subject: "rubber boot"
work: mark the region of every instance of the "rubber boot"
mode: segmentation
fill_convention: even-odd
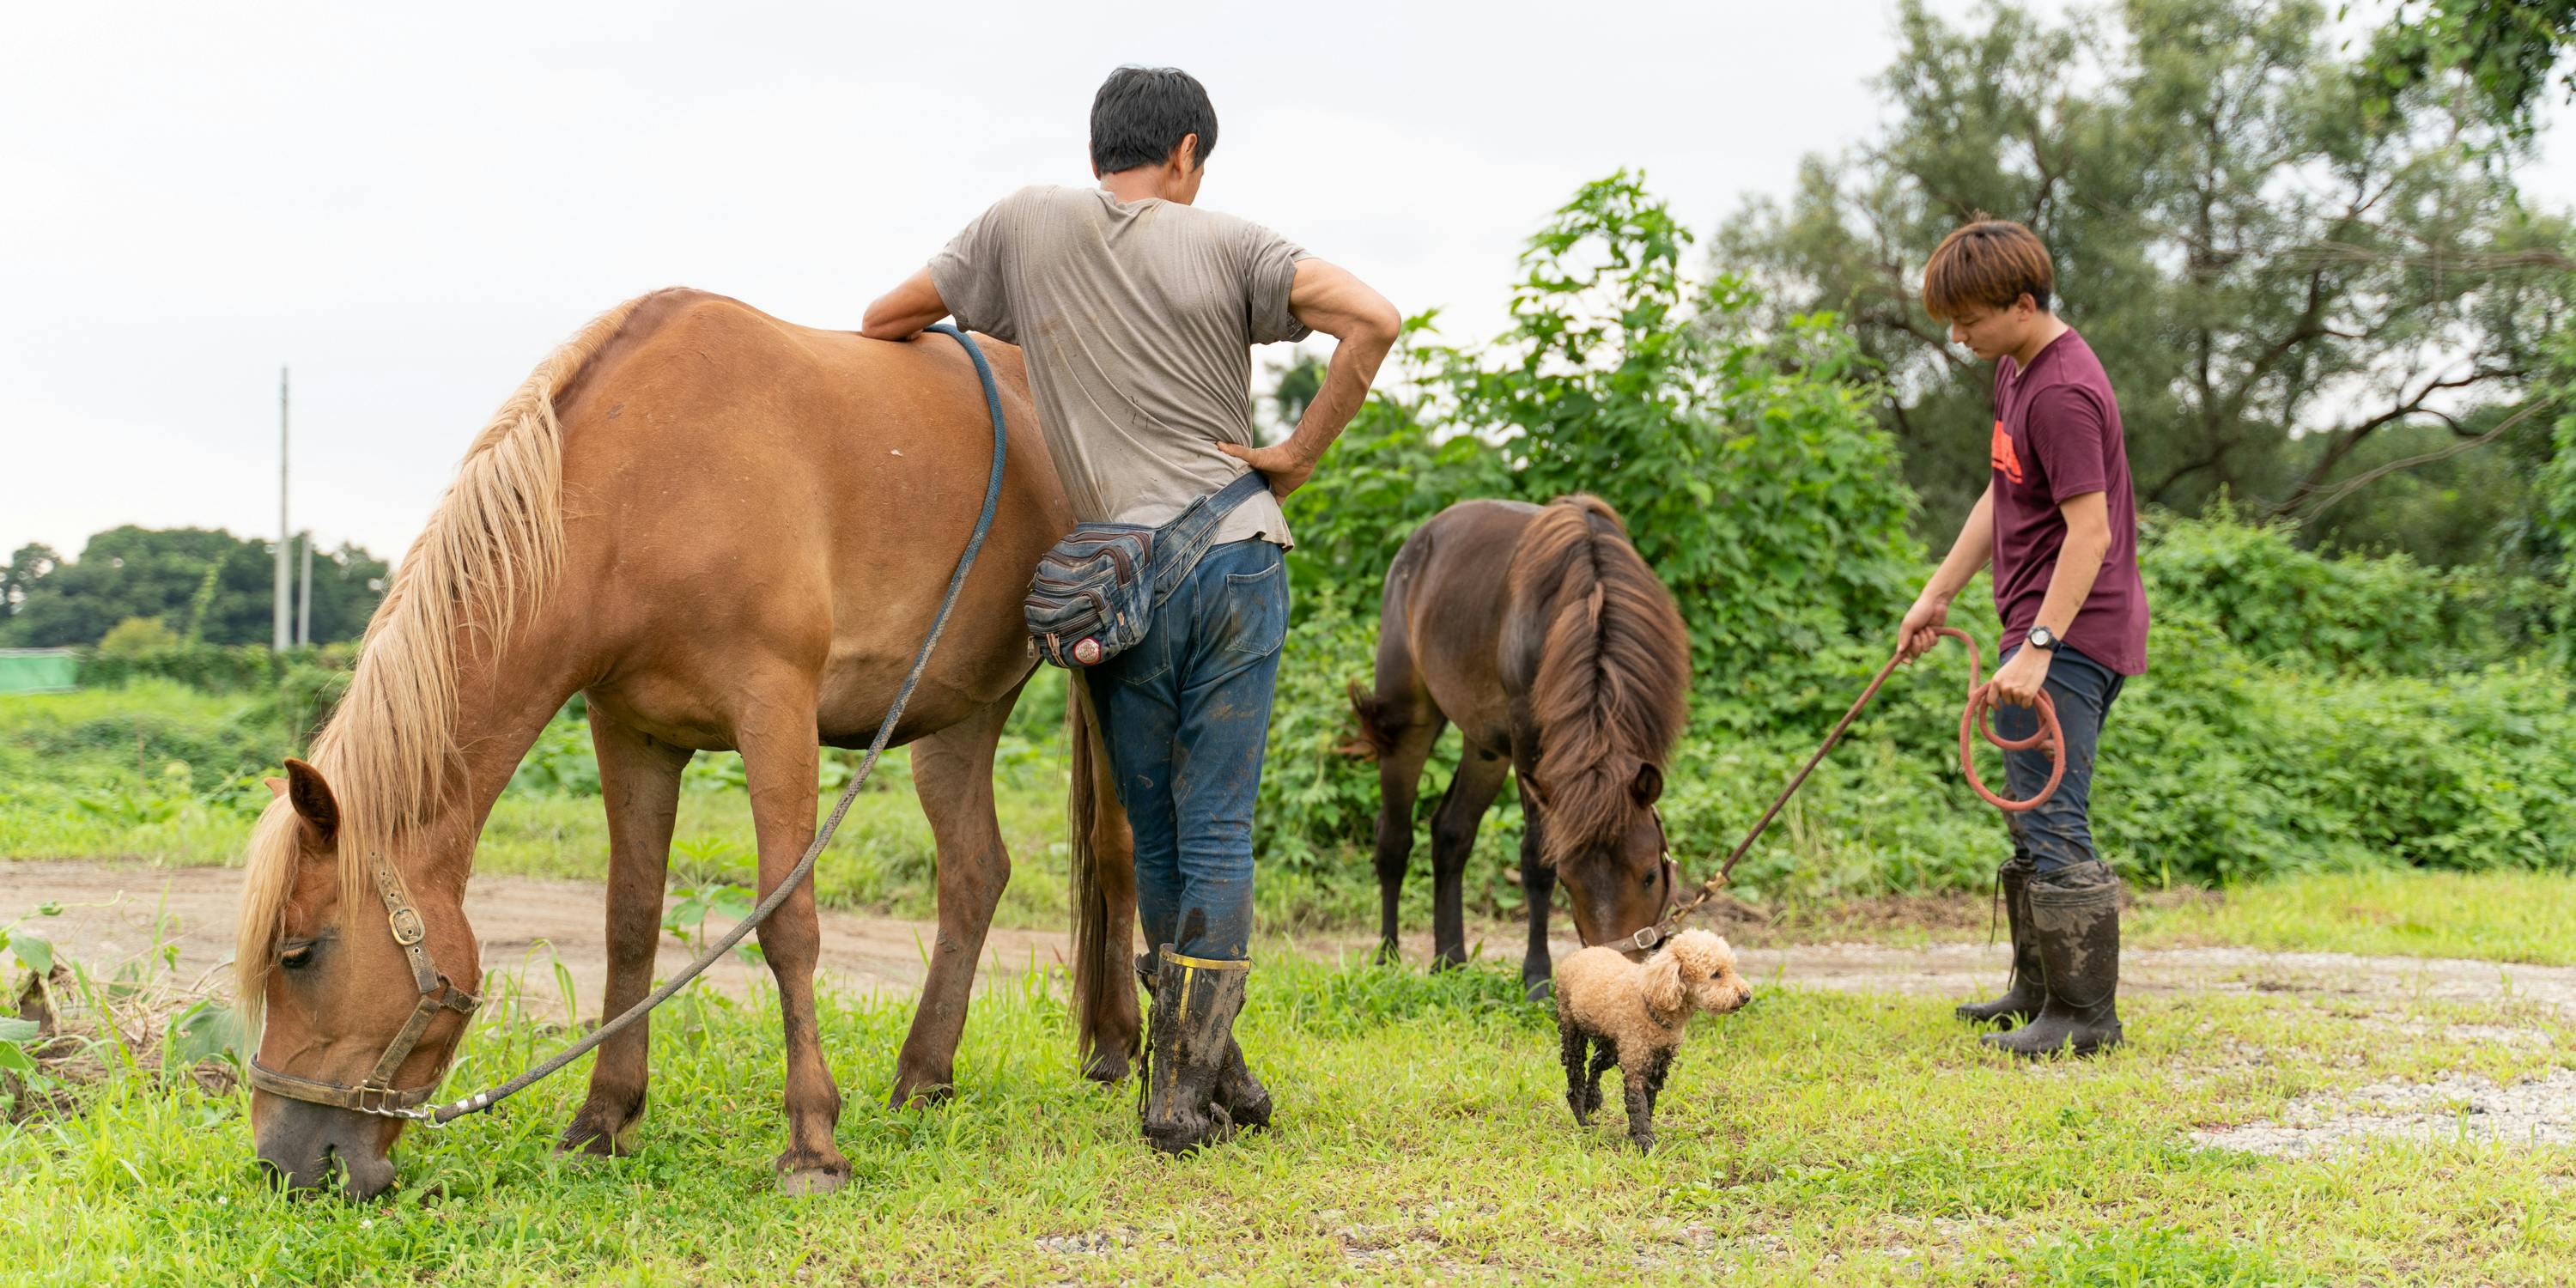
[[[1153,989],[1142,1132],[1149,1146],[1174,1156],[1230,1138],[1239,1125],[1221,1094],[1229,1082],[1229,1066],[1241,1067],[1241,1055],[1230,1029],[1243,1004],[1250,963],[1245,961],[1220,961],[1182,956],[1167,944],[1161,948]],[[1258,1095],[1258,1113],[1266,1123],[1269,1099],[1245,1068],[1241,1075]]]
[[[2017,853],[1997,868],[1997,877],[2013,950],[2012,972],[2006,993],[1993,1001],[1963,1004],[1954,1009],[1958,1018],[1977,1024],[2021,1025],[2039,1013],[2045,996],[2036,940],[2032,932],[2027,893],[2036,866],[2027,854]]]
[[[2064,1051],[2080,1057],[2117,1045],[2124,1035],[2115,1009],[2119,966],[2119,883],[2107,866],[2097,861],[2032,879],[2028,886],[2029,912],[2040,961],[2046,998],[2036,1019],[2012,1032],[1982,1036],[1982,1043],[2029,1059]]]
[[[1273,1104],[1265,1085],[1250,1071],[1239,1044],[1229,1031],[1226,1040],[1226,1060],[1218,1078],[1216,1098],[1237,1130],[1260,1130],[1271,1126]],[[1139,953],[1136,958],[1136,970],[1149,998],[1156,993],[1156,956]]]

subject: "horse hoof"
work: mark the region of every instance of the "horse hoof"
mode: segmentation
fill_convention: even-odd
[[[1543,976],[1532,980],[1524,979],[1524,1000],[1534,1004],[1544,1004],[1553,999],[1553,976]]]
[[[1083,1074],[1086,1079],[1103,1086],[1113,1086],[1124,1081],[1130,1072],[1130,1061],[1122,1054],[1115,1057],[1099,1056],[1086,1063]]]
[[[953,1099],[955,1094],[953,1086],[945,1082],[928,1082],[909,1087],[899,1084],[890,1095],[888,1105],[890,1109],[919,1108],[924,1109],[941,1107]]]
[[[631,1121],[613,1131],[603,1132],[577,1122],[560,1136],[555,1146],[556,1153],[578,1160],[602,1159],[630,1156],[638,1151],[641,1121]]]
[[[848,1180],[847,1164],[842,1164],[839,1168],[819,1167],[790,1171],[782,1170],[777,1177],[778,1190],[783,1196],[799,1198],[829,1196],[844,1188]]]

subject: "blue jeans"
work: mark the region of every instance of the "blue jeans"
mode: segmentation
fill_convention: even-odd
[[[1138,908],[1149,951],[1169,943],[1182,955],[1240,961],[1248,956],[1254,876],[1252,826],[1280,654],[1289,618],[1287,575],[1280,547],[1260,539],[1214,546],[1156,610],[1149,631],[1137,645],[1090,670],[1090,687],[1122,803],[1133,829]]]
[[[2126,678],[2061,642],[2052,657],[2045,684],[2065,739],[2066,769],[2056,794],[2035,810],[2006,814],[2018,857],[2027,857],[2041,876],[2098,859],[2089,821],[2089,802],[2100,734],[2108,711],[2123,687]],[[2045,786],[2050,769],[2048,748],[2004,753],[2009,797],[2027,800]],[[1997,735],[2014,740],[2032,735],[2040,728],[2035,710],[2003,705],[1993,713],[1992,725]],[[2020,648],[2005,651],[2002,660],[2009,661]]]

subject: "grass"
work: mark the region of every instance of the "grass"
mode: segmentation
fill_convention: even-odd
[[[2576,878],[2564,874],[2503,871],[2473,873],[2378,869],[2317,874],[2232,888],[2222,894],[2178,900],[2149,908],[2138,922],[2138,942],[2162,946],[2223,944],[2275,949],[2474,959],[2576,966]]]
[[[564,1161],[548,1147],[581,1092],[571,1076],[539,1088],[508,1112],[405,1141],[399,1190],[374,1205],[284,1201],[253,1175],[243,1101],[130,1070],[97,1086],[77,1115],[0,1129],[0,1242],[50,1253],[17,1268],[40,1282],[925,1282],[1471,1280],[1631,1281],[2180,1284],[2416,1281],[2557,1282],[2576,1255],[2576,1157],[2561,1149],[2396,1144],[2300,1163],[2192,1148],[2186,1130],[2271,1116],[2295,1095],[2463,1069],[2507,1081],[2563,1064],[2576,1029],[2528,1007],[2392,1002],[2384,1012],[2327,996],[2142,997],[2128,1003],[2133,1046],[2091,1065],[2021,1067],[1983,1056],[1937,1001],[1778,990],[1735,1018],[1700,1020],[1658,1117],[1664,1147],[1640,1158],[1607,1126],[1579,1130],[1565,1112],[1551,1026],[1505,973],[1481,968],[1439,976],[1270,955],[1241,1030],[1284,1109],[1275,1133],[1175,1164],[1135,1143],[1131,1092],[1094,1089],[1075,1076],[1057,978],[1033,974],[987,992],[967,1029],[956,1102],[927,1112],[882,1107],[909,998],[831,996],[824,1011],[826,1047],[848,1100],[838,1132],[854,1181],[832,1199],[793,1202],[772,1194],[767,1165],[781,1138],[775,1007],[692,992],[656,1028],[656,1082],[641,1155],[609,1164]],[[492,1081],[563,1039],[507,1005],[482,1026],[451,1088]],[[2547,1049],[2446,1038],[2448,1026],[2501,1023],[2546,1029]],[[2424,1025],[2407,1043],[2384,1041],[2389,1024]]]

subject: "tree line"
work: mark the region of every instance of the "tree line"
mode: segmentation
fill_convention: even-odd
[[[216,528],[152,529],[128,525],[95,534],[74,560],[39,542],[19,547],[0,576],[0,647],[43,647],[99,644],[122,627],[122,639],[143,643],[265,644],[272,640],[275,544]],[[388,565],[354,543],[313,553],[309,635],[316,645],[360,637],[387,583]],[[299,549],[293,566],[298,578],[303,574]]]

